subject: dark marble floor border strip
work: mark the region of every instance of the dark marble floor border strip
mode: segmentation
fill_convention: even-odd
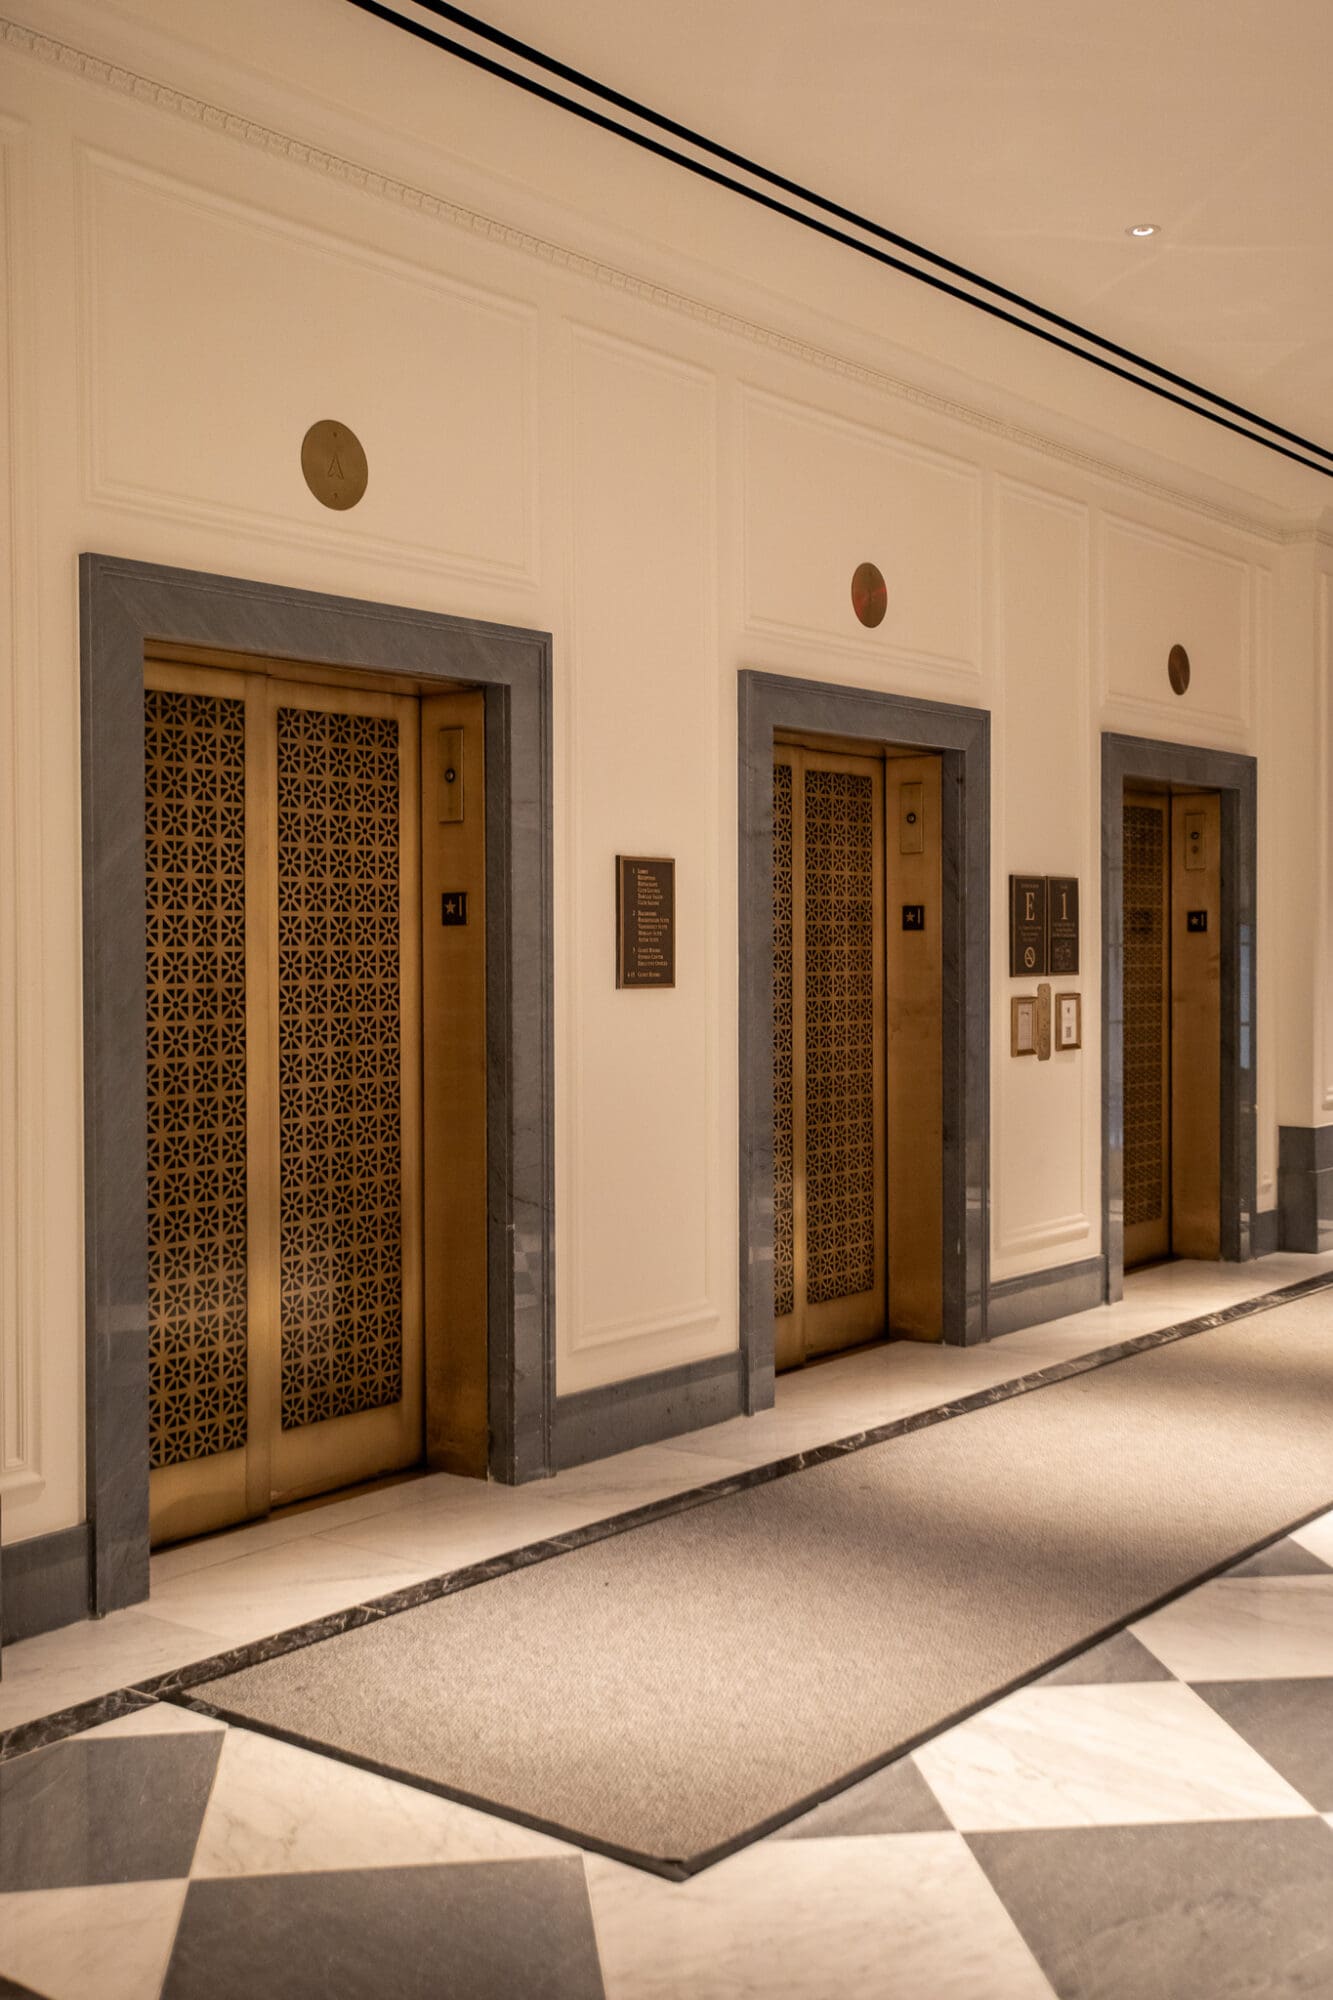
[[[0,1734],[0,1762],[75,1734],[159,1699],[220,1715],[192,1691],[213,1680],[590,1545],[830,1461],[1002,1403],[1153,1350],[1276,1309],[1333,1287],[1333,1271],[1050,1365],[844,1437],[602,1519],[414,1584],[15,1726]],[[1326,1511],[1324,1506],[1303,1518],[1132,1614],[1135,1620]],[[1043,1673],[1120,1628],[1117,1624],[1042,1666]],[[849,1785],[880,1765],[845,1780]],[[696,1864],[710,1865],[721,1853]]]

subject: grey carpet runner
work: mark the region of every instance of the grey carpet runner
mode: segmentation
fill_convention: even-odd
[[[480,1804],[670,1875],[693,1873],[1000,1691],[1325,1506],[1333,1499],[1333,1296],[1321,1293],[684,1511],[196,1687],[214,1712]]]

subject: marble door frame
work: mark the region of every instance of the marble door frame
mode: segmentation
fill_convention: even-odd
[[[150,639],[484,688],[486,738],[488,1325],[492,1478],[514,1484],[549,1472],[554,1404],[554,1221],[551,639],[545,633],[87,553],[80,559],[83,831],[86,1427],[90,1607],[100,1614],[148,1596],[148,1372],[143,733],[143,646]]]
[[[1248,1261],[1257,1254],[1256,1050],[1257,761],[1250,755],[1105,732],[1102,737],[1102,966],[1102,1214],[1107,1302],[1123,1296],[1124,1258],[1123,1187],[1123,799],[1127,783],[1174,784],[1218,792],[1221,802],[1222,839],[1220,1248],[1223,1261]]]
[[[787,730],[939,752],[943,777],[944,1339],[951,1344],[971,1344],[986,1339],[989,1260],[990,718],[988,711],[745,669],[739,678],[739,785],[740,1333],[746,1410],[771,1406],[774,1392],[773,920],[773,755],[775,730]]]

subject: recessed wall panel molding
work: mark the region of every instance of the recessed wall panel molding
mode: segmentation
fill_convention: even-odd
[[[92,501],[320,550],[345,548],[363,557],[528,587],[537,581],[535,308],[145,167],[89,150],[80,155],[81,318],[87,497]],[[309,425],[327,417],[349,424],[365,446],[370,468],[366,495],[352,514],[329,516],[304,485],[299,450]]]
[[[42,904],[40,891],[41,721],[35,672],[35,586],[32,539],[32,307],[27,148],[22,126],[0,119],[0,468],[0,560],[5,572],[0,607],[0,1492],[8,1506],[5,1524],[9,1536],[31,1532],[13,1502],[35,1498],[45,1484],[41,1460],[41,1221],[44,1162],[42,1011]]]
[[[573,1115],[564,1131],[571,1176],[570,1237],[563,1278],[561,1393],[692,1359],[735,1342],[723,1323],[723,1243],[732,1240],[733,1197],[722,1173],[719,1023],[719,854],[727,848],[722,834],[717,733],[715,380],[709,372],[591,326],[569,326],[572,606],[564,669],[569,714],[570,958],[564,996]],[[662,990],[616,989],[615,857],[618,852],[662,856],[675,860],[676,985]]]
[[[1100,1085],[1095,1039],[1097,989],[1090,938],[1095,935],[1094,866],[1088,652],[1089,510],[1083,503],[1003,475],[995,480],[992,590],[997,670],[996,727],[1002,734],[1003,783],[997,798],[993,908],[1005,909],[1008,874],[1026,871],[1074,876],[1080,881],[1083,931],[1079,971],[1054,983],[1083,995],[1084,1047],[1040,1065],[1010,1059],[1010,1002],[1021,986],[1010,979],[1004,925],[995,935],[993,1045],[1000,1054],[993,1073],[993,1266],[996,1277],[1017,1276],[1056,1260],[1042,1254],[1077,1244],[1094,1249],[1089,1189],[1094,1183],[1099,1127]]]
[[[1101,700],[1123,718],[1143,722],[1146,733],[1188,738],[1204,728],[1239,738],[1252,727],[1255,660],[1253,616],[1254,571],[1244,559],[1161,530],[1109,514],[1102,516],[1099,567]],[[1168,677],[1168,655],[1176,644],[1185,646],[1191,662],[1191,683],[1185,696],[1174,695]]]
[[[1320,771],[1320,797],[1323,831],[1319,857],[1323,874],[1321,956],[1318,975],[1323,996],[1322,1045],[1323,1109],[1333,1109],[1333,966],[1329,966],[1333,948],[1333,867],[1330,863],[1330,844],[1333,839],[1333,688],[1329,687],[1333,672],[1333,575],[1326,571],[1319,579],[1316,675],[1317,680]]]
[[[744,599],[747,630],[818,645],[864,661],[895,659],[930,670],[944,683],[975,683],[981,677],[982,475],[976,466],[830,414],[750,388],[743,392]],[[868,631],[856,622],[848,590],[853,572],[861,561],[874,561],[887,580],[887,609],[882,623]]]

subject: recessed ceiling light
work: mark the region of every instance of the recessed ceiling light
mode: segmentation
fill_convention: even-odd
[[[1160,226],[1152,223],[1141,223],[1127,227],[1125,233],[1135,238],[1147,238],[1160,233]]]

